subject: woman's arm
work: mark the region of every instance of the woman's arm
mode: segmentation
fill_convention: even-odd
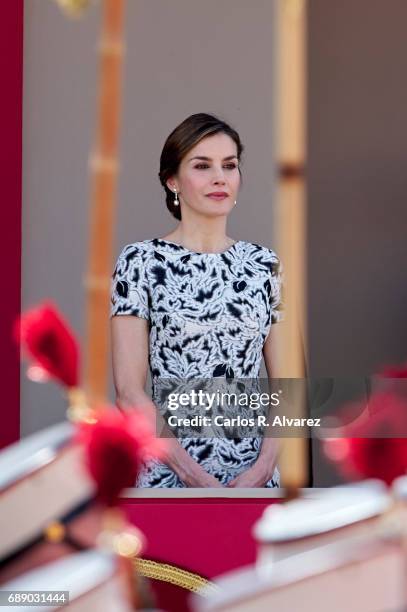
[[[279,442],[278,438],[265,437],[263,440],[259,457],[257,461],[265,470],[267,479],[266,482],[272,478],[277,461],[279,449]],[[274,344],[276,333],[276,326],[274,323],[271,327],[263,347],[263,355],[268,377],[269,379],[273,378],[272,353],[272,347]],[[278,324],[280,325],[284,325],[284,321]]]
[[[140,317],[122,315],[111,318],[112,357],[113,363],[113,374],[116,393],[116,404],[122,411],[136,407],[142,409],[149,418],[154,429],[159,415],[157,408],[145,392],[145,386],[147,377],[149,342],[148,321]],[[222,487],[221,483],[215,478],[206,472],[186,451],[172,434],[167,426],[166,431],[170,437],[166,439],[167,452],[164,461],[179,477],[188,487]]]
[[[278,457],[279,445],[279,440],[272,437],[264,437],[262,443],[261,449],[257,460],[252,466],[240,474],[232,481],[227,485],[230,487],[263,487],[272,478]],[[272,325],[269,333],[263,347],[263,355],[269,380],[272,377],[272,352],[271,348],[273,343],[273,337],[275,336],[274,325]]]

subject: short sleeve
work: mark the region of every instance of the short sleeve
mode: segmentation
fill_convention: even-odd
[[[272,260],[270,268],[270,323],[273,324],[284,320],[284,297],[283,293],[284,281],[284,276],[283,267],[281,262],[277,255],[273,252],[272,255]]]
[[[149,289],[146,272],[146,254],[141,248],[136,245],[127,245],[122,251],[119,256],[112,276],[111,291],[111,302],[110,317],[121,315],[128,315],[137,316],[142,318],[149,319]]]

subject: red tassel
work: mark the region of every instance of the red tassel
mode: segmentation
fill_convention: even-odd
[[[97,487],[97,495],[100,501],[110,506],[116,505],[122,489],[135,486],[137,476],[141,467],[143,460],[150,456],[161,456],[164,448],[163,440],[156,438],[151,429],[149,422],[141,412],[134,410],[123,413],[114,408],[105,408],[96,412],[96,423],[78,423],[78,436],[79,442],[84,444],[87,468]]]
[[[68,387],[78,386],[79,358],[78,345],[72,332],[55,306],[50,301],[24,312],[17,323],[14,330],[16,339],[21,343],[23,349],[34,362],[36,366],[40,366],[51,377]]]
[[[379,374],[381,376],[387,378],[407,378],[407,364],[403,365],[405,366],[397,366],[397,365],[385,367]]]
[[[366,420],[360,420],[345,426],[342,438],[328,439],[324,440],[324,449],[327,456],[338,464],[340,470],[346,477],[367,478],[378,478],[389,484],[398,476],[406,474],[407,470],[407,438],[398,436],[407,436],[407,401],[393,393],[387,392],[381,392],[372,397],[369,401],[369,414]],[[345,406],[344,410],[354,408],[348,413],[361,414],[364,406],[355,403]]]

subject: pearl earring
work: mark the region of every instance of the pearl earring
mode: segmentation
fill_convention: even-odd
[[[238,204],[237,203],[236,199],[234,202],[234,205]]]
[[[174,193],[175,193],[174,206],[179,206],[178,193],[176,189],[175,188]]]

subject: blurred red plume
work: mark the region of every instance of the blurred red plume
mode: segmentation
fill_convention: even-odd
[[[344,426],[342,430],[342,437],[324,440],[324,450],[327,457],[336,463],[344,476],[358,478],[378,478],[389,484],[398,476],[406,474],[407,470],[407,400],[391,392],[379,392],[370,398],[368,408],[364,418]],[[346,412],[346,406],[342,409]]]
[[[100,501],[110,506],[116,505],[122,489],[135,486],[136,480],[144,458],[162,456],[164,448],[164,441],[155,437],[148,420],[139,410],[135,409],[123,413],[114,408],[107,407],[95,411],[96,422],[92,423],[83,422],[78,424],[78,440],[84,444],[87,468],[97,487],[97,495]]]
[[[54,379],[68,387],[78,387],[79,367],[79,349],[73,333],[55,306],[50,302],[46,302],[25,312],[15,324],[14,333],[16,340],[20,343],[25,354],[38,366]]]

